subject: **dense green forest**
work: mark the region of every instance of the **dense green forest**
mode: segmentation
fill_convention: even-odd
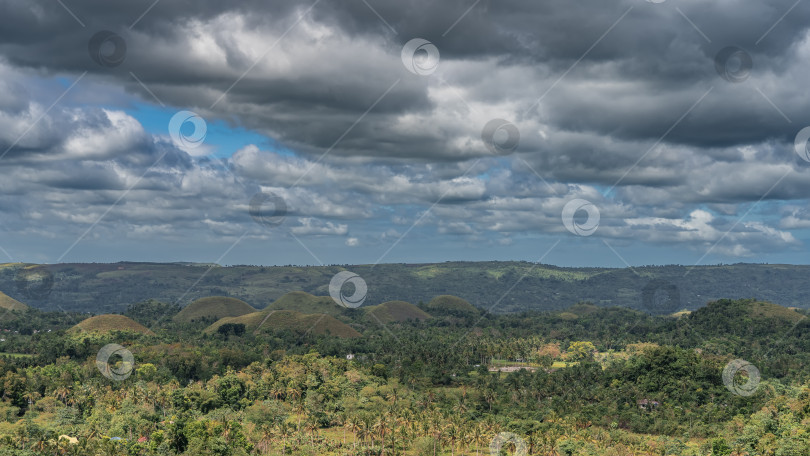
[[[700,266],[652,266],[616,269],[604,268],[567,268],[527,262],[489,262],[452,262],[429,264],[391,264],[346,266],[363,277],[368,285],[367,304],[379,304],[387,301],[400,300],[416,303],[443,294],[460,296],[478,307],[488,308],[499,302],[493,312],[504,313],[532,310],[561,310],[576,302],[589,301],[601,306],[618,306],[639,309],[659,315],[685,309],[694,310],[711,301],[724,298],[743,299],[753,297],[785,306],[807,307],[810,302],[810,266],[751,264]],[[19,287],[21,264],[0,265],[0,290],[14,298],[41,309],[101,313],[122,313],[130,303],[153,298],[183,306],[198,298],[215,295],[230,296],[244,300],[261,309],[290,291],[304,291],[321,296],[328,295],[329,280],[344,266],[221,266],[180,263],[117,263],[113,264],[61,264],[40,266],[39,271],[49,275],[50,286],[45,293]]]
[[[75,455],[471,455],[492,454],[573,455],[810,455],[810,338],[804,313],[755,300],[720,300],[691,313],[662,317],[623,308],[602,308],[584,302],[560,311],[494,315],[458,307],[418,304],[430,319],[375,322],[360,314],[337,315],[363,335],[345,338],[275,326],[252,329],[238,323],[216,326],[216,331],[205,331],[213,319],[200,318],[187,323],[174,318],[180,307],[151,300],[130,305],[125,314],[149,330],[75,325],[88,315],[32,310],[6,312],[2,321],[0,455],[68,454]],[[727,372],[743,359],[751,369]]]

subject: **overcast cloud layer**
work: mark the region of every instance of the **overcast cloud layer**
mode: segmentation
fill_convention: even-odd
[[[810,160],[793,146],[798,133],[810,123],[810,92],[804,90],[810,69],[810,4],[789,0],[647,1],[643,0],[515,1],[207,1],[0,1],[0,226],[2,254],[14,261],[186,260],[276,264],[511,258],[570,264],[611,265],[723,261],[805,261],[810,229]],[[177,111],[195,112],[211,130],[230,132],[235,141],[207,137],[201,144],[184,143],[171,135],[168,120]],[[258,192],[276,195],[287,206],[284,219],[268,216],[274,206],[251,218],[250,199]],[[427,69],[422,51],[403,59],[402,47],[416,37],[438,49],[438,67]],[[493,118],[510,122],[492,136],[494,144],[516,147],[504,152],[481,138]],[[247,131],[267,139],[240,143]],[[234,151],[223,153],[223,143],[238,143]],[[186,122],[181,137],[194,129]],[[731,45],[741,52],[723,53]]]

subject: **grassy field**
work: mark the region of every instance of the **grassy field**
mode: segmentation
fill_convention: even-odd
[[[543,367],[539,363],[525,362],[518,362],[500,359],[495,359],[490,362],[490,367],[528,367],[538,369]],[[554,361],[551,368],[556,369],[568,367],[577,364],[574,362]]]
[[[13,358],[31,358],[35,356],[35,355],[30,354],[14,353],[4,353],[0,352],[0,357],[4,357],[5,356]]]

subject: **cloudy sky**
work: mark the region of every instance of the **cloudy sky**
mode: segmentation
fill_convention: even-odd
[[[0,0],[0,254],[4,261],[42,262],[193,261],[227,264],[342,264],[460,260],[525,260],[564,265],[710,264],[736,262],[807,263],[810,240],[810,155],[806,146],[810,121],[810,93],[805,89],[810,68],[810,3],[791,0],[572,0],[442,0],[265,1],[153,0],[114,2],[95,0]]]

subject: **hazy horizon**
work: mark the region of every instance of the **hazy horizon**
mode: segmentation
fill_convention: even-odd
[[[810,263],[786,263],[752,262],[743,261],[731,263],[715,263],[696,265],[672,263],[668,264],[642,264],[619,266],[606,266],[580,265],[570,266],[544,262],[537,262],[526,260],[513,259],[499,260],[460,260],[450,259],[452,260],[417,262],[382,262],[375,265],[395,265],[399,264],[412,265],[455,263],[474,263],[497,262],[505,263],[514,262],[522,262],[560,268],[571,268],[624,269],[638,267],[710,267],[736,265],[803,266],[810,266]],[[120,260],[116,261],[98,261],[53,263],[9,262],[0,264],[36,264],[45,266],[59,264],[125,264],[129,263],[136,264],[169,264],[216,265],[222,267],[238,267],[242,266],[269,267],[319,267],[342,266],[372,266],[376,263],[326,263],[322,264],[304,263],[285,263],[273,264],[251,263],[222,263],[178,260],[174,261]]]

